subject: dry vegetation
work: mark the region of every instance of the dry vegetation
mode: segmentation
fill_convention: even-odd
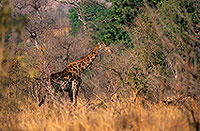
[[[76,108],[72,107],[69,103],[61,106],[47,105],[41,108],[37,104],[33,104],[32,100],[28,100],[27,102],[20,105],[19,109],[19,113],[15,114],[9,113],[2,121],[1,129],[4,130],[51,130],[102,130],[151,130],[174,130],[178,131],[189,130],[196,130],[195,123],[200,116],[199,112],[200,112],[199,108],[189,97],[188,101],[190,101],[189,109],[183,106],[176,106],[163,104],[162,102],[156,104],[152,104],[145,100],[141,98],[134,98],[129,99],[125,101],[112,100],[117,102],[111,102],[106,104],[107,108],[93,108],[92,105],[88,106],[81,99],[79,104]],[[98,100],[93,100],[94,104],[98,102]]]
[[[100,53],[93,63],[82,75],[83,82],[81,85],[78,97],[78,105],[74,107],[65,93],[62,98],[59,93],[55,95],[49,82],[49,78],[50,74],[61,70],[69,63],[75,61],[88,54],[95,47],[95,41],[90,37],[94,34],[90,30],[82,31],[75,35],[69,35],[70,24],[67,18],[68,12],[63,12],[63,10],[57,10],[54,6],[64,7],[53,0],[49,0],[50,4],[43,0],[31,0],[27,2],[20,2],[20,0],[13,0],[13,5],[3,7],[0,1],[1,16],[9,21],[4,22],[0,17],[0,39],[1,37],[0,55],[0,131],[14,130],[37,131],[43,130],[50,131],[74,131],[79,130],[83,131],[87,130],[91,131],[96,130],[102,131],[107,130],[140,130],[155,131],[159,130],[176,131],[196,131],[200,130],[200,68],[199,24],[194,26],[186,10],[181,12],[172,4],[174,0],[169,1],[163,0],[167,6],[156,10],[145,3],[140,14],[135,19],[133,28],[131,24],[128,28],[124,27],[129,35],[134,48],[127,47],[123,42],[109,44],[114,53],[110,55],[104,52]],[[180,26],[174,22],[174,11],[178,14],[184,13],[183,17],[189,24],[188,30],[180,33]],[[37,106],[40,100],[43,95],[49,96],[42,107]],[[37,35],[36,39],[31,38],[31,33],[24,29],[24,27],[31,31],[35,31]],[[17,16],[19,13],[29,15],[26,17]],[[28,25],[20,24],[28,19]],[[9,12],[8,8],[13,8],[14,12]],[[172,8],[176,11],[168,10]],[[198,30],[195,34],[196,26]],[[167,9],[168,16],[165,14]]]

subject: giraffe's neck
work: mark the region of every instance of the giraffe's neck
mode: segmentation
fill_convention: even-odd
[[[73,74],[78,75],[83,72],[83,71],[89,67],[89,66],[93,61],[96,57],[98,53],[100,50],[100,46],[98,43],[97,46],[85,57],[75,62],[73,62],[67,65],[66,69],[65,70],[72,73]]]

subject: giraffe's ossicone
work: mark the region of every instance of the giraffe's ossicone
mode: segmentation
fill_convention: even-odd
[[[83,58],[79,60],[68,64],[64,70],[63,71],[51,74],[50,77],[51,84],[55,90],[55,92],[60,92],[58,91],[64,92],[68,92],[71,101],[76,107],[77,101],[78,92],[82,81],[81,78],[81,73],[85,70],[86,70],[96,57],[98,53],[102,50],[109,51],[107,52],[112,53],[112,51],[110,47],[106,44],[103,41],[102,43],[98,43],[94,49],[86,56]],[[38,105],[40,105],[45,101],[41,101],[43,102]]]

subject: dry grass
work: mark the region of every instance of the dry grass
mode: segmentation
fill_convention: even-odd
[[[22,104],[20,108],[20,112],[13,114],[8,114],[1,120],[3,120],[0,126],[0,130],[23,130],[38,131],[42,130],[51,131],[62,131],[67,130],[74,131],[79,130],[83,131],[86,130],[91,131],[95,130],[99,131],[106,130],[143,130],[147,131],[166,130],[174,130],[179,131],[195,130],[195,127],[191,123],[193,122],[189,111],[185,110],[185,108],[180,106],[167,105],[162,103],[152,104],[142,98],[132,99],[131,98],[127,101],[122,101],[120,102],[116,100],[115,102],[109,103],[107,108],[100,107],[95,109],[90,105],[85,106],[80,99],[79,105],[75,108],[69,104],[64,106],[47,105],[47,104],[43,107],[39,107],[30,100],[26,104]],[[200,119],[199,111],[200,113],[200,108],[195,103],[189,108],[194,109],[196,119]],[[93,103],[97,103],[96,99]],[[3,114],[0,115],[3,117]]]

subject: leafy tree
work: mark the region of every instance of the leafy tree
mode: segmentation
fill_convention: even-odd
[[[78,14],[75,9],[70,9],[69,12],[70,13],[69,18],[71,23],[71,27],[70,34],[76,34],[79,30],[81,26],[81,22],[78,18]]]
[[[112,11],[112,22],[114,22],[114,23],[117,27],[130,26],[133,24],[134,20],[134,19],[140,11],[140,8],[143,4],[143,0],[114,0],[110,1],[112,2],[111,13]]]
[[[128,46],[134,46],[130,44],[131,42],[130,38],[125,28],[129,28],[133,27],[133,23],[134,19],[137,15],[137,14],[140,10],[140,8],[142,5],[142,0],[133,0],[135,1],[129,0],[112,0],[112,5],[110,8],[106,8],[104,4],[99,4],[98,2],[91,0],[83,2],[80,6],[80,9],[79,9],[82,14],[79,14],[86,22],[87,24],[87,29],[91,30],[92,31],[94,35],[93,34],[92,38],[99,41],[105,40],[103,41],[115,43],[120,41],[127,45]],[[71,9],[70,12],[70,17],[72,29],[71,33],[72,32],[76,33],[78,29],[80,29],[81,24],[80,26],[81,21],[79,19],[78,21],[78,13],[75,9]]]

